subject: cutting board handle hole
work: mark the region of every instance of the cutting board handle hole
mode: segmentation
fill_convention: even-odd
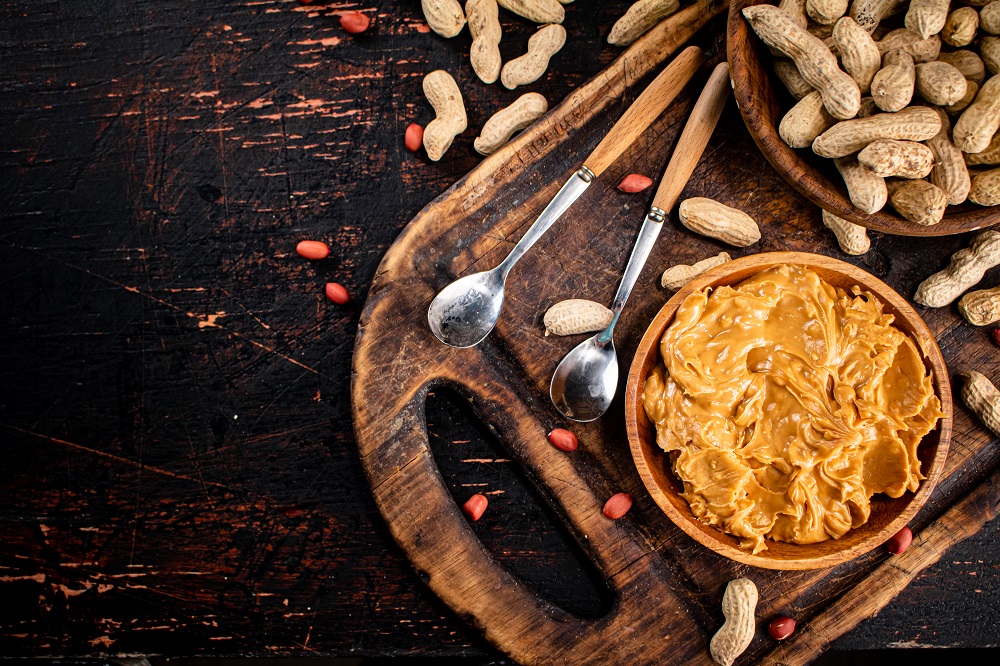
[[[611,609],[614,597],[597,570],[574,540],[557,515],[523,473],[522,469],[490,429],[475,412],[468,399],[449,389],[439,386],[428,393],[425,410],[430,444],[433,456],[449,490],[459,506],[472,495],[482,492],[489,500],[488,509],[472,528],[489,552],[513,574],[544,599],[570,613],[583,618],[601,618]]]

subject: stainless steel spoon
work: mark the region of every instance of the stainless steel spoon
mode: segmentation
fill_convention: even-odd
[[[428,308],[428,322],[433,333],[440,341],[451,346],[462,348],[474,346],[483,340],[495,326],[503,306],[505,281],[512,267],[548,229],[586,190],[592,180],[601,174],[660,115],[687,83],[704,60],[701,48],[691,46],[685,49],[650,84],[631,105],[586,160],[555,196],[503,262],[492,270],[471,274],[452,283],[439,292]]]
[[[613,332],[626,302],[657,239],[668,211],[674,206],[702,154],[723,110],[730,88],[728,64],[722,62],[714,70],[696,103],[678,141],[639,234],[612,305],[613,319],[605,329],[581,343],[565,356],[555,370],[550,385],[550,398],[560,413],[573,420],[583,422],[596,420],[607,411],[617,391],[619,373],[617,356],[613,341]]]

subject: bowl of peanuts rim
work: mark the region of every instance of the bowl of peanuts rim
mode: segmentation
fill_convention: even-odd
[[[892,57],[909,49],[917,56],[902,55],[903,67],[912,80],[917,78],[909,69],[928,70],[926,66],[963,49],[940,51],[941,38],[937,31],[924,40],[901,27],[883,35],[883,31],[904,17],[888,17],[888,25],[875,32],[878,42],[851,17],[855,14],[864,24],[866,7],[885,8],[896,3],[885,0],[854,0],[850,3],[820,0],[785,0],[780,7],[802,16],[786,21],[769,8],[751,9],[766,4],[764,0],[732,0],[729,17],[727,47],[736,100],[751,135],[770,164],[802,195],[834,216],[876,231],[909,236],[937,236],[967,232],[1000,223],[1000,168],[978,161],[996,152],[1000,165],[1000,136],[994,137],[993,119],[986,122],[988,136],[979,139],[978,153],[960,152],[932,118],[937,115],[951,123],[953,133],[963,116],[978,118],[992,114],[1000,125],[1000,76],[970,75],[984,83],[965,80],[964,92],[978,91],[960,113],[944,113],[929,105],[916,80],[910,97],[896,95],[885,111],[874,104],[872,96],[860,97],[861,86],[843,70],[827,44],[840,44],[853,53],[855,44],[878,48],[882,59],[868,59],[867,73],[857,73],[857,65],[849,68],[864,82],[876,67],[873,82],[900,76]],[[811,18],[813,3],[839,5],[841,14],[823,26]],[[912,155],[896,146],[926,154],[933,152],[932,164],[917,165],[918,171],[897,175],[900,161],[912,164]],[[1000,38],[979,29],[980,42],[997,48],[997,62],[983,56],[990,65],[1000,65]],[[808,71],[812,80],[830,80],[821,91],[813,90],[796,65],[805,62]],[[797,58],[792,59],[764,43],[756,31],[780,34],[770,39]],[[873,143],[875,173],[858,155]],[[797,126],[798,132],[790,129],[796,149],[784,141],[781,130]],[[1000,32],[1000,6],[996,7],[996,29]],[[931,68],[955,73],[941,64]],[[753,18],[754,28],[745,15],[744,8]],[[789,93],[783,81],[792,80]],[[968,133],[969,121],[959,128]],[[793,116],[780,128],[786,115]],[[849,193],[845,180],[853,184]]]

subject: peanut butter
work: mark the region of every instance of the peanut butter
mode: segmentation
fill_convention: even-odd
[[[670,454],[675,474],[683,483],[685,497],[696,517],[739,538],[742,546],[756,553],[766,549],[765,538],[804,545],[838,537],[868,521],[871,495],[882,492],[893,498],[917,489],[923,478],[916,449],[943,413],[916,343],[897,328],[876,297],[855,286],[850,292],[831,286],[810,269],[784,265],[763,271],[737,285],[693,293],[685,299],[660,342],[662,360],[645,381],[643,400],[646,413],[655,425],[658,445]]]

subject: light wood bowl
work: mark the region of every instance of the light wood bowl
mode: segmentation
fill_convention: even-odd
[[[931,332],[910,305],[890,287],[870,274],[848,263],[811,253],[781,252],[752,255],[733,261],[706,272],[678,291],[663,307],[651,323],[638,346],[628,377],[626,391],[626,424],[632,455],[643,482],[656,503],[679,528],[706,547],[735,561],[762,568],[795,570],[830,567],[859,556],[881,545],[908,523],[923,505],[935,487],[945,463],[952,427],[951,389],[944,360]],[[642,391],[649,373],[660,360],[659,343],[680,304],[690,293],[704,288],[735,284],[761,271],[782,264],[795,264],[807,266],[832,285],[847,288],[856,285],[876,295],[883,303],[885,311],[895,316],[895,325],[913,338],[923,352],[925,363],[931,374],[945,416],[924,439],[918,451],[925,479],[917,491],[895,499],[880,494],[873,497],[870,518],[866,524],[850,531],[841,538],[808,545],[797,545],[768,540],[766,550],[754,555],[740,548],[738,539],[698,520],[681,494],[682,486],[672,471],[668,455],[657,445],[653,426],[646,416],[642,401]]]
[[[1000,207],[983,207],[968,203],[948,207],[942,221],[936,225],[924,226],[909,221],[896,214],[888,203],[881,211],[869,215],[854,206],[849,200],[845,186],[831,159],[821,158],[808,149],[791,149],[779,136],[777,130],[780,120],[795,101],[773,74],[771,67],[774,58],[749,26],[742,14],[743,7],[761,4],[766,0],[732,0],[729,14],[727,48],[735,99],[751,135],[765,157],[786,181],[813,203],[842,218],[877,231],[906,236],[939,236],[967,232],[1000,223]]]

